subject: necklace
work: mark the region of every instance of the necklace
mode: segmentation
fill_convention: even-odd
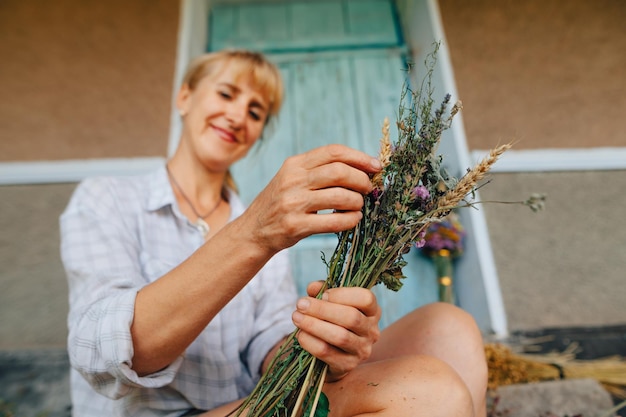
[[[169,177],[174,185],[188,205],[196,216],[197,218],[194,224],[197,229],[201,232],[204,238],[206,238],[210,231],[210,227],[205,220],[207,218],[216,211],[219,206],[221,205],[222,199],[221,195],[216,205],[204,215],[202,215],[198,212],[194,206],[191,201],[184,192],[169,169],[168,165],[166,163],[166,170]]]

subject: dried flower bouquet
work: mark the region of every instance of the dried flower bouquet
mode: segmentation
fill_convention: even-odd
[[[427,72],[419,89],[414,91],[405,83],[402,90],[397,123],[399,135],[396,142],[392,144],[389,138],[389,122],[385,119],[379,157],[384,169],[372,178],[374,189],[364,200],[362,221],[354,228],[338,234],[338,244],[330,260],[323,259],[328,268],[328,277],[318,298],[326,288],[349,286],[369,288],[380,282],[396,292],[402,285],[402,268],[406,263],[403,258],[410,248],[423,240],[426,227],[444,217],[453,209],[461,205],[472,205],[464,199],[485,175],[491,166],[511,145],[503,145],[491,151],[489,155],[457,181],[442,169],[442,157],[435,154],[442,134],[450,125],[454,116],[461,108],[460,101],[450,107],[451,98],[448,94],[440,105],[435,106],[431,81],[439,45],[435,44],[434,50],[427,58],[425,63]],[[286,416],[325,416],[328,412],[328,402],[322,391],[328,366],[301,348],[296,338],[297,330],[284,342],[275,358],[251,394],[236,412],[237,416],[259,417]]]

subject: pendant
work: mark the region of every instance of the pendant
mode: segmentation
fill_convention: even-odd
[[[210,231],[210,227],[207,222],[203,219],[202,218],[198,218],[195,223],[196,228],[201,232],[205,239],[208,235]]]

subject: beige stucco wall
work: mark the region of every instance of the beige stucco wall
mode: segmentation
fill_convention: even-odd
[[[166,156],[179,17],[179,0],[55,0],[47,1],[25,0],[2,0],[0,4],[0,90],[3,98],[0,102],[0,161],[8,161],[147,156]]]
[[[179,0],[112,0],[104,2],[93,0],[5,0],[0,3],[0,88],[4,99],[0,101],[0,161],[45,160],[115,157],[162,156],[166,154],[179,18]],[[626,2],[619,0],[523,0],[440,0],[439,4],[450,50],[459,93],[465,105],[464,118],[470,149],[486,149],[502,141],[516,140],[516,149],[626,146],[626,118],[622,117],[626,103]]]
[[[515,149],[608,147],[626,147],[626,3],[622,0],[439,0],[440,7],[460,97],[464,104],[464,120],[470,149],[487,149],[500,142],[516,140]]]

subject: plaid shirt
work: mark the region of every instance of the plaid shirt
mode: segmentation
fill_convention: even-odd
[[[277,254],[213,320],[183,354],[162,371],[140,378],[131,368],[133,351],[130,329],[133,319],[135,298],[139,289],[162,276],[187,258],[204,243],[201,233],[180,213],[164,167],[146,175],[130,177],[87,179],[79,185],[61,218],[61,253],[69,284],[68,351],[72,366],[71,377],[73,415],[78,417],[125,416],[178,416],[194,409],[206,411],[249,394],[258,380],[260,367],[267,352],[282,338],[294,329],[291,316],[295,303],[296,295],[286,250]],[[231,221],[245,210],[235,193],[230,191]]]

